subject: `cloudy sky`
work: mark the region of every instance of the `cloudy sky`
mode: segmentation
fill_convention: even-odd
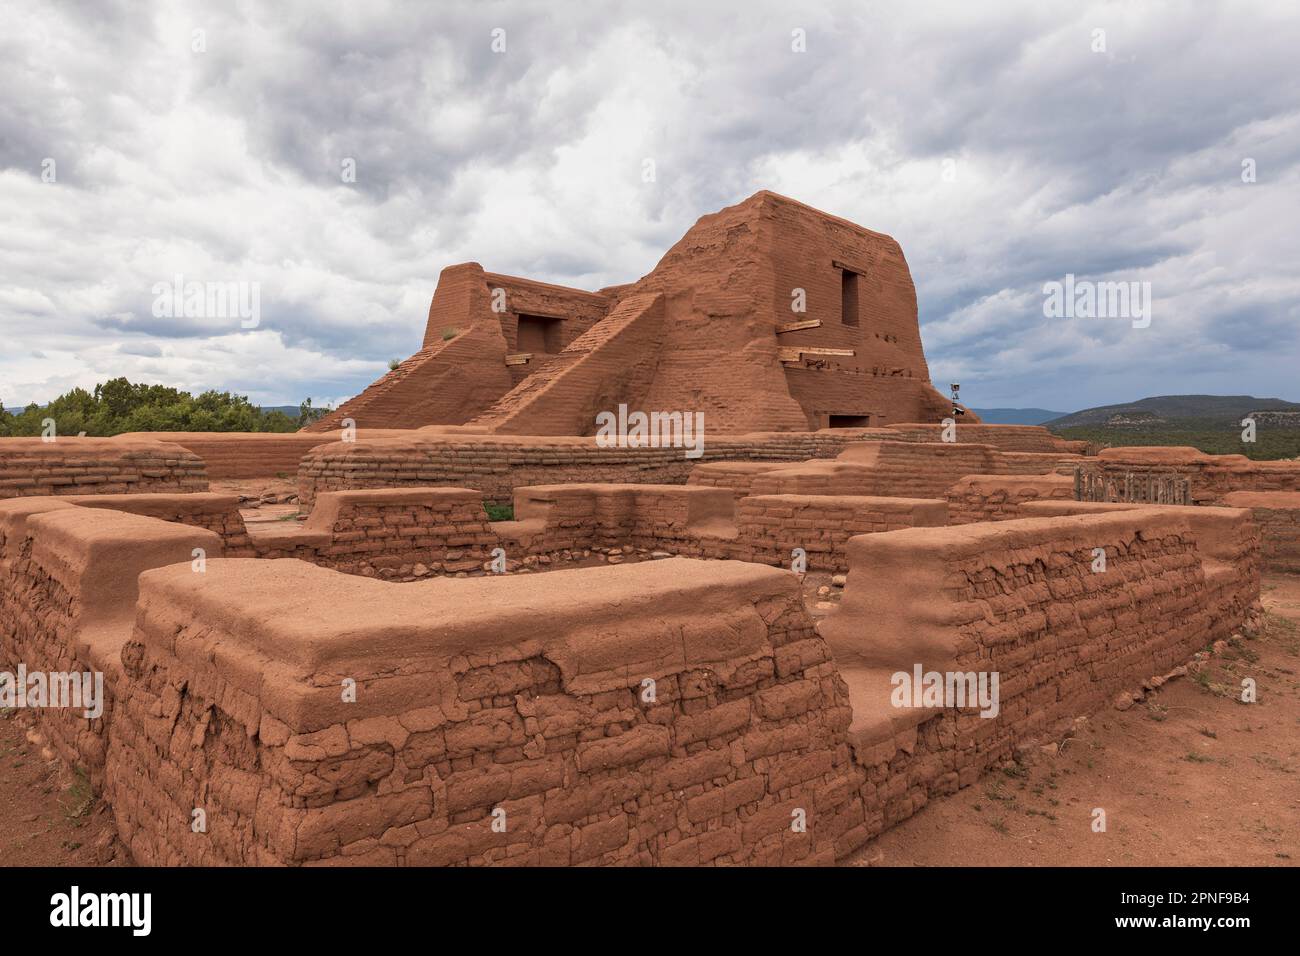
[[[439,269],[456,261],[587,289],[638,279],[699,216],[767,188],[892,235],[902,243],[918,289],[922,334],[935,383],[959,382],[970,405],[1074,409],[1159,394],[1203,392],[1300,399],[1300,16],[1294,1],[1213,3],[950,2],[540,3],[74,3],[0,1],[0,401],[17,406],[119,375],[191,389],[229,388],[264,404],[340,401],[417,348]],[[1070,274],[1087,281],[1150,282],[1152,321],[1045,317],[1043,285]],[[256,329],[232,317],[158,315],[156,287],[183,280],[256,284],[261,315]]]

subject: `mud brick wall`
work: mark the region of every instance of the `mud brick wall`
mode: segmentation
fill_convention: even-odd
[[[1241,620],[1214,623],[1197,537],[1184,517],[1154,508],[1127,512],[907,530],[852,538],[849,547],[851,567],[840,611],[820,625],[849,688],[854,717],[849,733],[856,759],[868,775],[864,795],[872,834],[911,815],[930,799],[975,782],[981,773],[1009,758],[1017,745],[1060,736],[1074,718],[1097,711],[1121,691],[1137,689],[1148,677],[1165,675],[1211,641],[1227,635]],[[920,664],[925,671],[999,672],[1001,710],[996,718],[981,718],[975,708],[895,708],[889,702],[891,674]],[[1107,572],[1092,573],[1093,548],[1106,548]]]
[[[515,522],[496,522],[493,527],[508,544],[506,549],[512,553],[548,554],[568,550],[629,545],[649,549],[668,549],[674,553],[699,557],[731,557],[736,533],[734,500],[726,490],[668,485],[604,484],[573,484],[527,487],[515,492]]]
[[[229,432],[149,432],[127,433],[110,439],[117,442],[162,441],[180,445],[205,461],[208,478],[215,480],[270,478],[278,475],[295,476],[302,457],[317,446],[339,441],[342,431],[261,433]],[[364,440],[386,437],[410,436],[410,431],[361,428],[356,431],[355,437]]]
[[[1062,475],[1009,476],[1005,475],[971,475],[965,477],[948,489],[946,496],[948,506],[949,524],[956,525],[987,521],[1000,521],[1023,517],[1021,506],[1026,502],[1044,499],[1073,500],[1073,479]]]
[[[989,445],[1003,451],[1015,452],[1064,453],[1082,453],[1087,442],[1069,441],[1059,438],[1042,426],[1010,425],[977,423],[967,424],[957,423],[956,428],[956,442]],[[941,442],[944,426],[940,423],[897,423],[884,426],[897,433],[901,440],[924,442]]]
[[[150,492],[199,492],[208,490],[208,480],[204,462],[190,451],[176,444],[153,441],[126,441],[118,439],[59,437],[50,443],[38,438],[0,438],[0,499],[19,497],[83,494],[134,494]]]
[[[1193,502],[1197,504],[1221,505],[1225,496],[1235,491],[1300,493],[1300,461],[1254,461],[1242,455],[1209,455],[1191,447],[1124,447],[1103,449],[1096,458],[1083,463],[1091,471],[1118,478],[1128,474],[1164,476],[1176,474],[1189,479]]]
[[[746,475],[711,472],[701,466],[700,480],[727,487],[744,481],[751,494],[867,495],[924,498],[943,498],[952,484],[965,476],[975,474],[1038,474],[1052,472],[1062,461],[1061,454],[1003,453],[990,446],[970,444],[875,441],[849,444],[833,461],[812,461]]]
[[[187,494],[79,495],[59,499],[81,507],[115,510],[213,531],[222,539],[225,556],[250,556],[254,553],[244,520],[239,510],[239,496],[205,492]]]
[[[477,487],[492,503],[509,504],[517,487],[570,482],[684,484],[699,462],[721,460],[802,461],[813,458],[831,458],[840,453],[848,442],[872,430],[839,429],[808,433],[767,433],[705,440],[702,457],[688,460],[681,448],[635,448],[599,447],[593,438],[440,437],[417,433],[420,437],[329,444],[315,448],[303,458],[298,474],[300,504],[309,510],[319,492],[367,488],[442,485]]]
[[[877,497],[773,495],[745,497],[738,502],[737,526],[739,550],[735,557],[777,565],[789,565],[793,548],[804,548],[809,570],[847,571],[848,567],[846,544],[854,535],[884,532],[913,527],[947,525],[947,509],[942,501]]]
[[[322,494],[315,510],[301,527],[290,527],[278,534],[259,534],[252,543],[259,558],[295,558],[354,574],[408,579],[438,572],[452,574],[479,568],[497,544],[479,492],[466,488],[392,488],[357,491],[335,491]]]
[[[735,559],[787,567],[794,547],[805,548],[808,568],[815,570],[846,570],[845,545],[851,536],[917,526],[945,525],[947,508],[943,501],[845,496],[751,496],[736,501],[728,490],[695,485],[681,486],[571,484],[520,489],[516,494],[516,521],[495,523],[509,554],[552,554],[564,550],[627,546],[691,557]]]
[[[1300,573],[1300,493],[1233,492],[1224,496],[1221,503],[1225,506],[1250,509],[1262,536],[1261,557],[1263,566],[1272,571]]]
[[[730,489],[738,500],[753,493],[752,486],[755,478],[768,472],[787,468],[788,464],[777,462],[728,461],[730,462],[713,462],[697,465],[691,471],[687,484],[692,486],[717,487]]]
[[[1206,579],[1206,604],[1210,611],[1212,626],[1216,631],[1234,626],[1231,622],[1241,620],[1247,608],[1258,599],[1260,590],[1261,558],[1260,531],[1249,510],[1241,508],[1156,505],[1126,503],[1080,502],[1065,500],[1025,502],[1021,510],[1025,517],[1058,517],[1072,515],[1099,515],[1138,510],[1169,515],[1188,523],[1196,540]]]
[[[204,580],[175,568],[143,574],[137,627],[122,656],[133,687],[114,718],[106,785],[120,833],[138,863],[170,865],[215,863],[473,865],[828,863],[865,816],[844,732],[849,717],[846,692],[788,574],[750,564],[674,560],[627,567],[575,570],[512,581],[504,603],[500,581],[443,579],[404,586],[344,576],[299,562],[213,561]],[[340,701],[339,684],[349,676],[357,681],[356,703]],[[207,833],[190,832],[193,809],[205,809]],[[799,810],[807,817],[806,833],[791,827]],[[654,700],[644,699],[644,679],[655,681]]]
[[[210,557],[221,557],[221,541],[214,533],[120,512],[74,507],[62,499],[45,498],[0,502],[0,669],[14,674],[22,663],[28,672],[104,673],[104,714],[87,720],[82,709],[34,709],[41,732],[64,761],[83,770],[95,788],[103,783],[107,729],[112,717],[114,691],[120,677],[120,649],[130,631],[136,600],[136,577],[144,569],[180,562],[190,575],[192,549],[203,548]]]

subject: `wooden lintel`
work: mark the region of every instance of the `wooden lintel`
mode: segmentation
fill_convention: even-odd
[[[820,327],[823,323],[818,319],[796,322],[778,326],[776,331],[779,334]]]
[[[821,348],[806,347],[799,350],[804,354],[809,355],[842,356],[853,357],[856,353],[854,349]]]
[[[867,270],[861,266],[845,263],[838,260],[832,260],[832,267],[837,269],[862,275],[865,275]]]
[[[528,364],[533,357],[533,353],[516,353],[506,355],[505,362],[506,366],[511,366]]]

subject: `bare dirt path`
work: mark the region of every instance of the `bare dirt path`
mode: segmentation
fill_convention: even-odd
[[[0,710],[0,866],[95,866],[112,860],[114,830],[107,806],[95,798],[85,777],[67,769],[52,754],[28,738],[29,715],[12,710]]]
[[[891,829],[851,858],[849,865],[1021,865],[1025,866],[1184,865],[1300,865],[1300,577],[1279,575],[1264,580],[1263,604],[1271,612],[1263,635],[1226,648],[1201,675],[1172,680],[1123,713],[1110,708],[1092,717],[1058,755],[1037,752],[1030,763],[992,772],[974,786],[930,803],[916,816]],[[1258,703],[1239,703],[1241,680],[1248,677],[1257,681]],[[1105,810],[1107,827],[1103,834],[1092,830],[1093,808]]]

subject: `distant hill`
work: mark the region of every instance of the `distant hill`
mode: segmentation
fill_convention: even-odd
[[[1004,424],[1037,425],[1069,414],[1037,408],[971,408],[973,412],[980,416],[982,421],[989,424]]]
[[[1183,395],[1155,397],[1129,403],[1104,406],[1074,413],[1043,423],[1055,434],[1065,439],[1085,441],[1095,448],[1122,446],[1191,446],[1209,454],[1238,454],[1257,460],[1300,459],[1300,404],[1272,398],[1238,396]],[[1240,423],[1249,416],[1255,421],[1254,441],[1245,441],[1247,431]]]
[[[1300,413],[1300,404],[1273,398],[1258,398],[1250,396],[1182,395],[1153,397],[1127,403],[1092,408],[1059,417],[1043,423],[1054,429],[1077,427],[1139,428],[1162,424],[1174,424],[1190,420],[1227,426],[1237,427],[1241,419],[1253,412],[1277,412]]]

